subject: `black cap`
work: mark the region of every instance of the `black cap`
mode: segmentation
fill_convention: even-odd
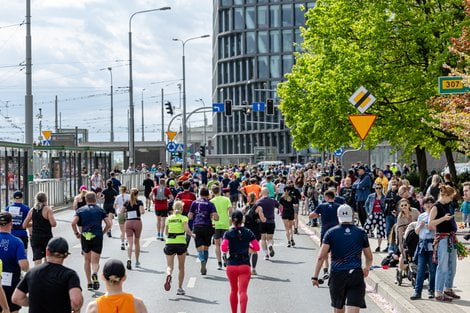
[[[364,170],[365,171],[366,170],[365,166],[362,165],[358,167],[358,170]]]
[[[23,199],[23,193],[20,191],[15,191],[13,195],[13,198],[16,199]]]
[[[47,248],[51,254],[62,255],[60,256],[65,257],[70,254],[68,251],[69,247],[67,241],[62,237],[55,237],[51,239],[50,239],[47,245]]]
[[[103,275],[106,280],[112,280],[116,282],[120,281],[121,278],[125,276],[125,269],[124,265],[120,260],[114,259],[109,259],[105,264],[103,268]]]
[[[0,226],[4,226],[12,222],[12,215],[8,212],[0,212]]]

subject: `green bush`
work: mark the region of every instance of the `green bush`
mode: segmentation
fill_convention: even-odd
[[[419,174],[417,171],[413,171],[403,177],[408,180],[412,186],[417,187],[421,186],[420,185]]]

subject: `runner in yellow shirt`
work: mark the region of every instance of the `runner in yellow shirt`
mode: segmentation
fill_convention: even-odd
[[[233,211],[232,204],[229,198],[221,195],[221,187],[217,185],[212,187],[213,198],[210,200],[214,205],[216,207],[217,213],[219,216],[219,220],[214,222],[215,230],[214,236],[215,248],[216,255],[218,262],[218,269],[221,270],[226,266],[226,257],[224,253],[224,263],[222,266],[222,260],[221,245],[224,233],[229,230],[230,224],[230,217]]]

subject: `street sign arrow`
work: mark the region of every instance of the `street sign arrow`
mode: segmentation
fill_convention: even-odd
[[[377,118],[377,115],[371,114],[358,114],[356,115],[349,115],[348,117],[354,128],[361,139],[362,140],[364,140],[367,136],[372,126],[375,122]]]
[[[213,103],[212,106],[212,112],[216,112],[216,113],[220,112],[224,112],[224,103]]]

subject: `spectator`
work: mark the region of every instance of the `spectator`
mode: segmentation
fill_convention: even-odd
[[[355,200],[356,208],[361,225],[364,227],[367,217],[365,209],[365,202],[367,198],[370,193],[370,190],[372,186],[372,182],[370,176],[366,174],[364,166],[359,166],[358,171],[358,180],[353,184],[353,188],[355,191]]]

